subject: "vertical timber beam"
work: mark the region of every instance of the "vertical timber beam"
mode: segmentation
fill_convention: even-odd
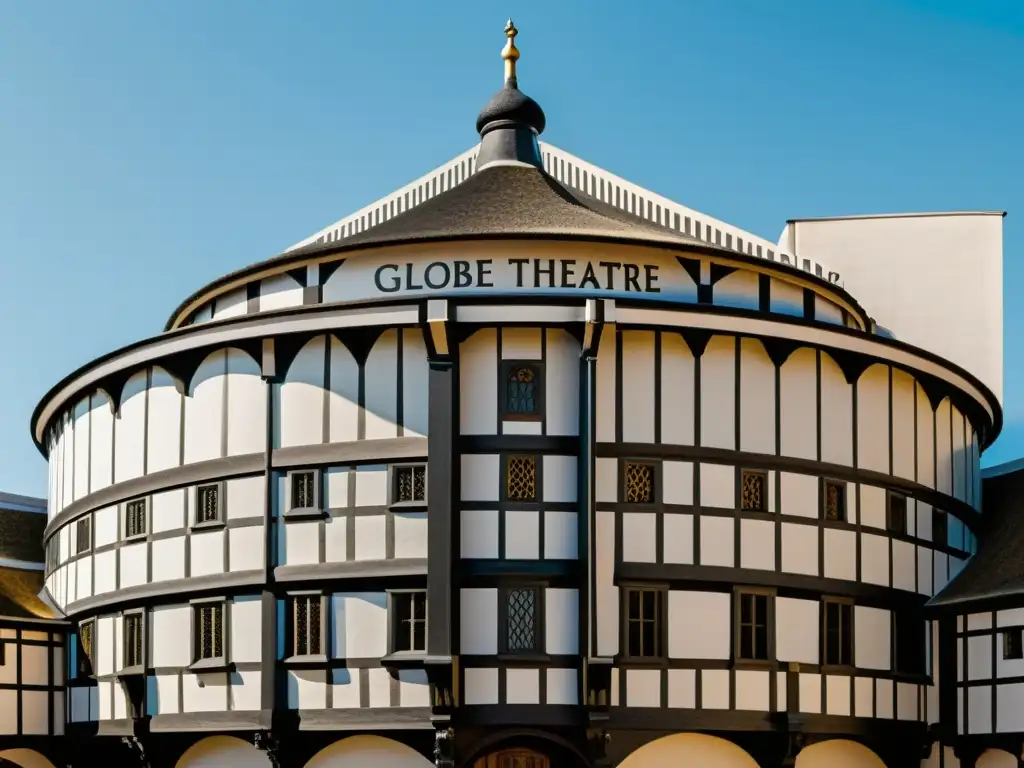
[[[273,586],[275,554],[275,532],[274,503],[276,496],[274,484],[272,455],[274,445],[275,401],[274,392],[277,379],[274,338],[263,339],[261,375],[266,387],[266,427],[264,469],[265,473],[264,528],[263,587],[261,594],[261,725],[267,729],[273,728],[274,712],[283,704],[278,699],[277,651],[278,619],[277,601]]]

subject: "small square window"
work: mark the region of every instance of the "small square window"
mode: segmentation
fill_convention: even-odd
[[[853,605],[847,602],[833,599],[826,599],[823,606],[824,610],[824,663],[828,665],[843,666],[853,664],[852,648],[853,630]]]
[[[766,473],[759,471],[743,470],[741,474],[741,510],[746,511],[767,512],[767,490],[768,486]]]
[[[932,539],[933,543],[943,546],[948,546],[948,520],[947,513],[941,510],[933,509],[932,520]]]
[[[896,493],[890,492],[887,497],[887,529],[890,533],[894,533],[900,535],[906,535],[907,531],[907,500],[905,496]]]
[[[204,524],[217,522],[221,519],[220,500],[220,484],[201,485],[197,489],[196,524]]]
[[[631,658],[659,658],[663,656],[661,635],[662,631],[663,594],[661,590],[653,588],[628,588],[627,593],[627,630],[626,643],[627,655]]]
[[[541,364],[534,362],[507,361],[502,366],[503,380],[502,385],[503,419],[535,421],[543,418],[543,369]]]
[[[1009,660],[1018,659],[1024,659],[1024,642],[1022,642],[1022,632],[1020,629],[1004,630],[1002,634],[1003,648],[1003,659]]]
[[[126,538],[145,535],[147,531],[147,503],[146,499],[138,499],[127,502],[125,506],[125,522],[124,529]]]
[[[77,520],[76,527],[76,554],[80,554],[89,551],[91,547],[91,517],[86,516]]]
[[[738,604],[736,651],[736,659],[751,661],[769,661],[769,598],[768,594],[740,592],[737,596]]]
[[[508,501],[536,501],[537,497],[536,457],[531,455],[513,455],[507,457],[506,476],[506,493]]]
[[[224,604],[218,602],[194,605],[194,640],[193,655],[196,661],[224,659],[224,643],[223,628]]]
[[[392,626],[392,653],[426,653],[426,629],[427,623],[425,591],[391,592]]]
[[[426,465],[412,465],[410,466],[398,466],[393,469],[393,480],[394,486],[392,492],[393,504],[421,504],[426,503],[427,496],[426,479]]]
[[[290,656],[296,656],[319,655],[323,654],[323,600],[319,593],[309,595],[298,595],[290,597],[291,609],[291,633]]]
[[[627,461],[624,465],[623,478],[623,500],[627,503],[655,503],[655,468],[653,464],[640,462]]]
[[[834,481],[824,480],[823,504],[824,506],[823,515],[824,519],[829,521],[842,522],[846,522],[846,484]]]
[[[143,666],[143,614],[137,613],[124,615],[122,631],[123,643],[123,668],[125,669]]]
[[[539,589],[535,587],[517,587],[506,589],[504,595],[505,633],[503,650],[508,653],[530,653],[539,651],[539,638],[538,623],[540,614],[539,601]]]

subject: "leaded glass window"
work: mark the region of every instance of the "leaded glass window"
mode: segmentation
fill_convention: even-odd
[[[76,554],[80,554],[89,550],[91,545],[91,517],[87,516],[78,520],[76,524]]]
[[[741,509],[745,511],[753,511],[762,512],[767,511],[767,475],[763,472],[744,470],[741,476]]]
[[[538,365],[514,364],[507,371],[505,383],[505,412],[508,417],[532,417],[539,416],[541,411],[540,371]]]
[[[627,656],[634,658],[656,658],[661,656],[661,592],[655,589],[645,588],[632,588],[627,590]]]
[[[197,493],[196,523],[206,523],[218,521],[220,517],[219,500],[220,502],[219,489],[219,485],[215,484],[199,486]]]
[[[394,473],[395,482],[394,503],[413,503],[426,501],[426,467],[422,465],[400,466],[395,468]]]
[[[393,651],[398,652],[426,652],[426,593],[422,591],[392,593],[391,597],[394,614],[393,621]]]
[[[298,656],[309,655],[318,655],[323,653],[322,642],[322,600],[320,594],[295,596],[291,597],[292,613],[292,655]]]
[[[654,465],[636,462],[626,462],[624,473],[624,501],[628,503],[654,503]]]
[[[223,604],[218,603],[200,605],[195,607],[195,656],[197,660],[220,659],[224,658],[223,643]]]
[[[143,615],[139,613],[124,615],[123,620],[123,668],[137,667],[143,665]]]
[[[824,517],[826,520],[842,522],[846,520],[846,512],[845,508],[846,496],[846,489],[845,484],[831,481],[825,481],[824,486]]]
[[[537,637],[538,589],[533,587],[508,588],[505,595],[506,627],[506,645],[505,650],[511,653],[532,652],[538,649]]]
[[[126,503],[125,508],[125,537],[129,538],[140,535],[146,534],[146,499],[138,499]]]
[[[94,623],[90,621],[80,625],[78,634],[80,654],[78,661],[78,675],[83,676],[90,674],[91,668],[91,659],[93,654],[94,642]]]
[[[832,665],[853,665],[852,647],[853,629],[853,604],[832,600],[826,600],[824,604],[825,611],[824,616],[824,640],[825,644],[824,653],[825,664]]]
[[[768,610],[769,598],[766,594],[746,593],[739,593],[738,598],[739,603],[737,657],[742,660],[756,660],[761,661],[768,660]]]
[[[531,455],[514,455],[507,458],[507,472],[506,493],[508,501],[533,501],[537,499],[536,466],[536,457]]]
[[[316,507],[315,480],[316,474],[312,471],[294,472],[290,475],[291,489],[291,509],[312,509]]]

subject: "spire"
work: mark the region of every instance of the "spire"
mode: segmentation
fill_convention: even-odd
[[[505,67],[505,80],[503,88],[494,95],[477,117],[476,127],[481,137],[481,147],[477,161],[478,169],[494,162],[508,162],[542,167],[537,137],[544,131],[546,121],[543,111],[537,103],[519,90],[516,65],[521,55],[514,42],[519,32],[510,18],[504,29],[506,42],[501,54]]]

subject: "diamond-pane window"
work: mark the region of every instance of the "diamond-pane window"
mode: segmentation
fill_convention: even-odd
[[[305,655],[318,655],[322,653],[322,601],[320,595],[302,595],[292,597],[292,655],[300,656]]]
[[[141,666],[143,662],[142,658],[143,642],[143,615],[137,613],[123,616],[123,667],[128,668]]]
[[[539,373],[536,367],[528,365],[520,365],[512,368],[508,373],[506,384],[506,413],[512,415],[536,415],[540,413],[539,396]]]
[[[394,499],[395,503],[426,502],[426,466],[418,466],[400,466],[395,469],[395,484]]]
[[[511,653],[537,651],[537,612],[538,590],[534,588],[510,588],[506,594],[506,609],[507,625],[506,650]]]
[[[311,509],[316,507],[315,480],[315,473],[311,471],[293,473],[290,477],[291,487],[291,509]]]
[[[767,473],[743,470],[741,478],[741,509],[745,511],[756,511],[760,512],[767,511]]]
[[[511,501],[533,501],[537,499],[536,482],[536,457],[532,456],[513,455],[508,457],[507,464],[507,498]]]
[[[628,503],[654,503],[654,465],[635,462],[626,462],[624,474],[624,500]]]
[[[128,502],[125,506],[125,536],[128,538],[146,533],[146,499],[138,499]]]
[[[195,610],[195,655],[197,660],[223,658],[223,605],[219,603],[197,606]]]
[[[203,523],[214,522],[220,519],[219,508],[219,486],[215,484],[200,486],[197,491],[196,523]]]
[[[841,522],[846,520],[845,502],[846,500],[846,491],[845,484],[829,481],[825,481],[824,486],[824,519],[832,521],[837,521]]]

